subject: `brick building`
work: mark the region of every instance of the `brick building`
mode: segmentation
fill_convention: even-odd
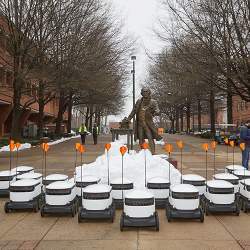
[[[8,28],[4,20],[0,15],[0,137],[10,134],[11,125],[12,121],[12,104],[13,90],[12,86],[13,78],[13,60],[8,52],[7,48],[8,40]],[[21,127],[25,136],[35,136],[36,132],[38,117],[38,109],[39,111],[38,103],[34,103],[22,112],[21,119]],[[54,122],[57,115],[59,102],[57,98],[55,98],[45,105],[44,114],[44,121],[47,127],[52,129],[55,125]],[[37,81],[34,76],[34,79],[29,80],[26,84],[27,93],[21,97],[21,105],[23,105],[37,94],[34,87]],[[65,122],[67,119],[67,113],[65,113],[64,118]],[[62,129],[64,129],[64,124]]]

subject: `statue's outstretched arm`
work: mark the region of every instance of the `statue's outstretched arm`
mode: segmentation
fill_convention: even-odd
[[[134,116],[135,116],[138,104],[138,101],[137,101],[134,108],[133,109],[128,117],[129,122]]]

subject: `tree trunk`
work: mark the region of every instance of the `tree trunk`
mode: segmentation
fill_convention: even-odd
[[[38,95],[38,103],[39,107],[38,122],[38,135],[37,133],[38,138],[39,138],[43,137],[44,121],[44,109],[45,105],[44,100],[44,85],[42,79],[40,82],[39,80]]]
[[[11,138],[15,140],[19,140],[21,137],[21,133],[20,120],[22,112],[21,101],[21,91],[20,84],[16,78],[13,83],[14,92],[13,95],[13,110],[12,115],[11,134]]]
[[[233,124],[233,115],[232,104],[233,106],[232,94],[233,93],[229,92],[227,94],[227,123],[229,124]]]
[[[201,127],[201,104],[200,99],[196,100],[198,101],[197,105],[198,103],[197,107],[198,105],[198,130],[200,133],[202,128]]]
[[[215,126],[215,109],[214,102],[215,104],[214,92],[212,89],[210,92],[209,102],[210,108],[210,127],[212,135],[213,136],[214,136],[216,131]]]
[[[171,129],[174,134],[175,127],[174,124],[174,119],[172,119],[171,122]]]
[[[91,103],[90,108],[90,115],[89,124],[89,128],[88,126],[89,131],[92,131],[93,123],[93,113],[94,115],[93,110],[93,106]]]
[[[187,107],[186,114],[187,122],[186,120],[187,124],[187,132],[189,135],[190,129],[190,120],[191,116],[190,107],[190,103],[187,103]]]
[[[183,112],[183,108],[181,108],[180,113],[180,128],[181,132],[183,132],[184,126],[184,121]]]
[[[179,127],[179,109],[177,106],[176,111],[176,130],[178,133],[180,128]]]
[[[86,114],[85,125],[87,129],[89,127],[89,123],[90,111],[89,106],[87,106]]]
[[[55,132],[56,136],[61,136],[62,132],[62,128],[61,130],[63,119],[63,115],[65,110],[64,106],[65,106],[64,92],[62,91],[60,92],[59,103],[59,108],[57,117],[56,122],[56,127]]]
[[[72,106],[73,108],[72,96],[73,96],[71,92],[69,99],[68,106],[68,113],[67,128],[67,133],[71,133],[71,129],[72,117]]]

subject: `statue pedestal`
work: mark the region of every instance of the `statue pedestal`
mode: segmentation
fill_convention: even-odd
[[[133,129],[113,129],[111,130],[112,136],[112,142],[116,141],[114,140],[119,140],[119,135],[127,135],[127,145],[128,149],[134,150],[133,149]]]

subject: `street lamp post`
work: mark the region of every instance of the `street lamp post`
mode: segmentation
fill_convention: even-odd
[[[133,75],[133,109],[135,106],[135,64],[136,56],[131,56],[131,60],[133,61],[133,70],[131,70],[131,72]],[[135,133],[135,116],[133,119],[133,129]]]

